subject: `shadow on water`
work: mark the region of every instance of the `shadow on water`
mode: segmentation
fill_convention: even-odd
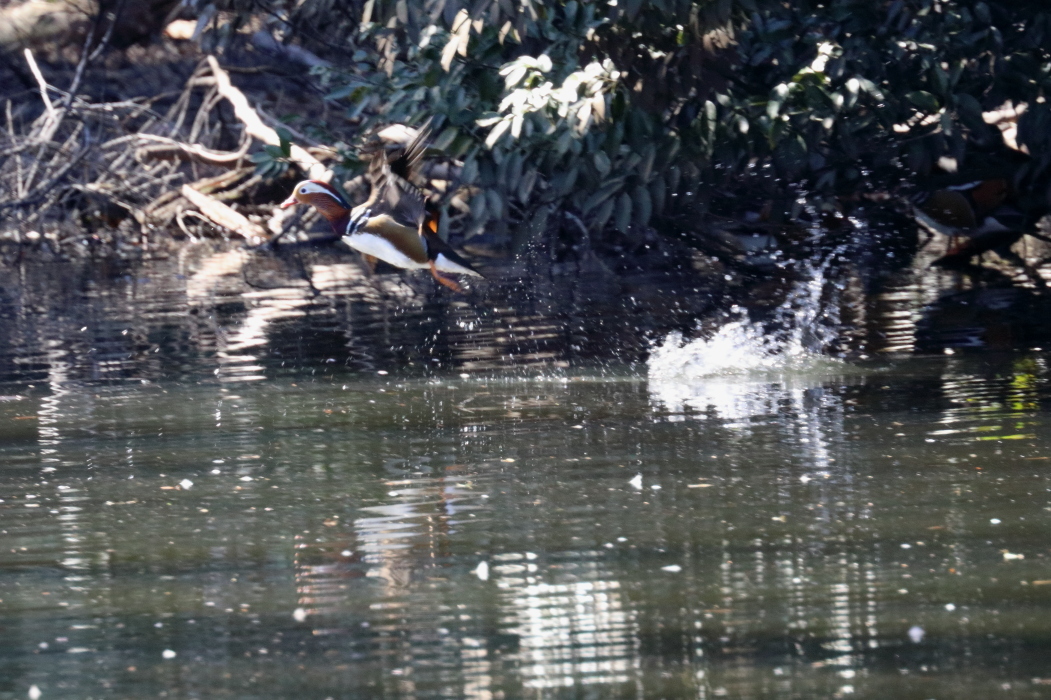
[[[369,276],[357,261],[335,253],[294,251],[280,256],[229,250],[153,262],[121,270],[112,278],[101,276],[96,268],[57,264],[21,267],[0,286],[0,376],[7,380],[45,380],[49,368],[64,363],[71,377],[88,381],[193,377],[214,373],[224,380],[262,379],[267,370],[344,367],[353,370],[455,367],[469,372],[527,366],[564,367],[576,360],[643,361],[649,340],[677,327],[690,327],[696,318],[712,312],[723,290],[686,272],[641,274],[622,278],[574,267],[561,276],[539,275],[526,268],[505,268],[460,296],[438,289],[428,277],[387,274]]]
[[[850,335],[850,361],[814,355],[824,331],[804,328],[771,350],[764,325],[740,315],[708,332],[693,329],[725,294],[669,275],[618,279],[597,273],[542,278],[506,271],[467,296],[434,295],[429,280],[382,275],[366,279],[358,266],[337,258],[246,261],[242,251],[221,251],[192,260],[159,261],[107,281],[67,267],[28,269],[4,283],[0,407],[0,698],[24,698],[35,685],[43,698],[236,697],[574,697],[717,697],[1036,698],[1051,684],[1051,495],[1051,371],[1044,351],[942,355],[925,289],[904,271],[879,295],[860,294],[860,276],[839,281],[853,308],[836,313]],[[782,309],[820,324],[820,286],[788,293]],[[928,342],[938,355],[894,360],[861,358],[920,350]],[[979,288],[941,292],[993,296]]]

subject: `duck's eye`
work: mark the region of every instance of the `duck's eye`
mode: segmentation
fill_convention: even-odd
[[[300,194],[306,195],[307,193],[308,195],[308,189],[305,187],[304,187],[300,189]]]

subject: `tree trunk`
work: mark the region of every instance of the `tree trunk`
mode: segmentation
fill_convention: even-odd
[[[94,25],[100,5],[104,13],[120,10],[110,43],[117,48],[125,48],[146,39],[160,32],[173,11],[179,4],[179,0],[69,0],[25,0],[21,2],[0,2],[0,49],[9,52],[19,51],[24,48],[56,43],[63,46],[72,42],[79,44]],[[108,27],[108,21],[104,19],[97,31],[96,42]]]

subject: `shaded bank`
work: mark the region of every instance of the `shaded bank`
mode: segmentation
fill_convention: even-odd
[[[127,257],[161,239],[230,235],[258,238],[312,226],[274,212],[273,206],[301,173],[341,182],[358,197],[361,145],[379,126],[435,118],[434,171],[427,173],[428,196],[442,210],[441,235],[491,255],[508,256],[552,238],[563,246],[627,247],[659,232],[729,261],[741,252],[741,234],[761,239],[783,258],[795,259],[800,230],[848,231],[860,205],[878,200],[909,214],[915,197],[962,180],[1002,179],[1018,223],[1012,241],[1032,233],[1048,208],[1047,107],[1038,97],[1049,73],[1045,37],[1051,17],[1039,3],[897,2],[862,6],[850,0],[811,5],[759,1],[586,3],[443,3],[440,11],[421,2],[380,2],[342,7],[312,0],[287,8],[284,3],[154,2],[155,33],[123,29],[122,1],[85,4],[94,34],[54,37],[47,51],[31,45],[27,54],[10,53],[3,69],[26,88],[13,97],[0,176],[8,237],[51,236],[79,255],[71,222],[86,228],[96,249],[111,244]],[[104,50],[135,42],[124,54]]]

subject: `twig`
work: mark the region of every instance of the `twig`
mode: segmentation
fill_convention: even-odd
[[[190,232],[184,221],[185,216],[193,216],[209,223],[213,223],[197,211],[189,210],[182,210],[177,213],[175,217],[176,222],[179,227],[191,242],[197,242],[199,239]]]
[[[55,119],[56,112],[48,94],[48,85],[44,79],[40,70],[30,49],[26,47],[24,54],[29,65],[31,71],[38,83],[41,97],[45,105],[49,120]]]
[[[95,37],[102,20],[102,11],[100,6],[98,12],[90,30],[86,34],[78,63],[68,92],[60,104],[64,109],[70,106],[78,89],[91,54],[91,43]],[[116,22],[116,16],[110,26],[112,27]]]
[[[222,152],[209,149],[193,144],[186,144],[166,137],[142,133],[135,135],[140,139],[158,142],[164,145],[142,147],[136,155],[141,159],[164,159],[180,155],[186,158],[213,165],[228,165],[235,164],[247,154],[251,144],[251,139],[246,136],[238,150],[233,152]]]
[[[60,182],[62,178],[86,156],[91,149],[90,145],[85,145],[77,154],[61,167],[57,173],[51,178],[36,188],[34,192],[18,200],[8,202],[0,203],[0,210],[9,208],[25,206],[36,202],[44,198],[50,190]]]
[[[16,139],[15,135],[12,112],[12,103],[10,99],[6,102],[6,112],[8,131],[10,141],[14,144]],[[20,154],[15,158],[16,176],[16,192],[22,195],[22,160]]]

